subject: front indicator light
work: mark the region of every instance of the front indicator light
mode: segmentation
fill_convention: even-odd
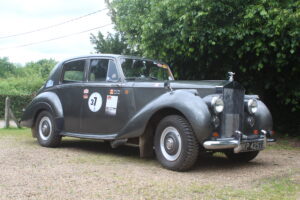
[[[219,137],[219,133],[217,132],[213,132],[213,135],[212,136],[216,138]]]
[[[275,131],[273,129],[271,132],[272,137],[273,136],[275,135]]]

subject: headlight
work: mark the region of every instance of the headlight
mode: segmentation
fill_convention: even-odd
[[[252,99],[248,100],[247,104],[247,108],[249,113],[252,114],[256,113],[258,108],[258,104],[256,99]]]
[[[224,104],[223,100],[219,97],[213,97],[211,101],[211,105],[215,113],[217,114],[222,112],[224,108]]]

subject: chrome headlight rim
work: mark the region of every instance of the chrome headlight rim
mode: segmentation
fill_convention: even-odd
[[[217,114],[221,113],[222,111],[223,113],[224,107],[224,103],[221,97],[220,96],[217,96],[213,97],[211,101],[211,105],[213,109],[213,111]]]
[[[257,112],[258,108],[258,103],[256,99],[249,99],[247,103],[247,109],[250,114],[255,114]]]

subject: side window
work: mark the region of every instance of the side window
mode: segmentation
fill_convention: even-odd
[[[80,60],[78,61],[74,61],[67,63],[64,65],[63,74],[63,83],[74,82],[83,81],[84,79],[84,72],[85,60]]]
[[[118,75],[116,66],[114,61],[110,60],[108,66],[108,71],[106,80],[109,81],[117,81],[118,79]]]
[[[105,59],[94,59],[96,60],[91,60],[90,66],[89,81],[97,82],[100,81],[114,81],[118,80],[118,76],[116,66],[114,61],[113,60]]]

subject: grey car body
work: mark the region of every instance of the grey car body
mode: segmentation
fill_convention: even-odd
[[[196,158],[184,160],[184,154],[176,151],[189,151],[187,145],[198,146],[196,151],[193,146],[192,152],[206,151],[215,152],[225,152],[228,157],[236,159],[236,155],[246,157],[265,148],[266,142],[272,140],[267,138],[272,132],[272,117],[266,105],[255,95],[245,95],[245,89],[231,77],[231,80],[202,81],[175,81],[169,67],[161,62],[137,57],[118,55],[101,54],[77,57],[58,63],[51,73],[48,80],[25,110],[21,121],[22,125],[32,128],[33,136],[38,138],[41,146],[57,146],[62,136],[107,140],[111,142],[113,147],[127,143],[135,143],[140,147],[141,157],[152,156],[154,146],[157,155],[157,149],[162,149],[162,156],[159,160],[163,166],[169,169],[181,171],[191,168]],[[158,70],[163,70],[169,77],[147,77],[139,74],[135,77],[127,78],[126,73],[135,74],[134,62],[140,65],[159,66]],[[93,72],[95,65],[106,65],[105,79],[95,79],[101,70]],[[179,130],[190,129],[194,143],[188,144],[184,131]],[[159,126],[163,126],[160,138],[155,139]],[[124,63],[132,60],[131,64],[125,73]],[[223,110],[218,113],[215,106],[221,106],[223,101]],[[256,108],[255,112],[251,113],[251,107],[249,100]],[[171,115],[177,122],[172,125],[172,119]],[[217,99],[220,105],[213,105]],[[179,121],[182,127],[176,127]],[[179,164],[174,163],[180,158]],[[164,120],[166,125],[160,124]],[[188,162],[187,166],[182,162]],[[165,119],[168,115],[170,119]]]

